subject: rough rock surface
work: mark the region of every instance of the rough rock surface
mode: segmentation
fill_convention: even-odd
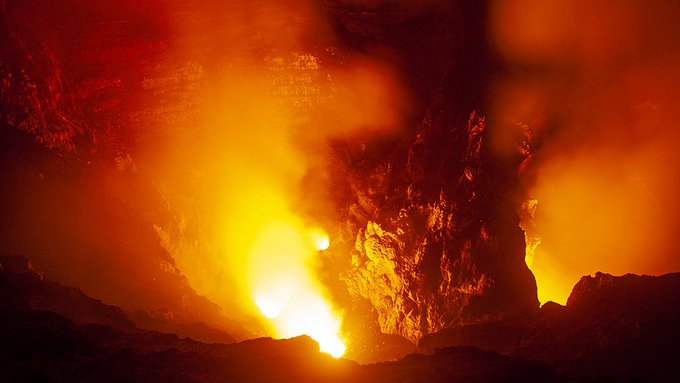
[[[621,381],[673,382],[680,378],[680,307],[677,303],[680,296],[680,272],[657,277],[631,274],[616,276],[599,272],[594,276],[585,276],[576,284],[565,307],[549,301],[542,306],[533,324],[524,334],[517,348],[512,354],[516,356],[541,360],[552,364],[562,372],[575,376],[605,376]]]
[[[306,337],[280,341],[258,339],[235,344],[203,343],[169,334],[140,330],[130,323],[120,309],[90,298],[76,289],[59,285],[34,271],[24,257],[13,256],[0,259],[0,381],[173,381],[192,382],[215,381],[363,381],[378,382],[461,381],[466,382],[527,381],[594,382],[629,381],[677,382],[680,338],[679,329],[680,313],[675,303],[680,295],[680,273],[657,277],[629,275],[618,277],[600,273],[593,277],[584,277],[575,288],[567,307],[548,302],[526,328],[514,329],[521,340],[508,356],[468,346],[436,347],[426,354],[415,354],[384,363],[361,365],[345,360],[335,360],[319,352],[318,344]],[[509,332],[509,328],[498,328],[498,321],[477,325],[477,342],[484,333],[487,343]]]
[[[141,328],[149,330],[162,331],[209,342],[233,343],[235,339],[223,331],[208,326],[201,322],[187,322],[159,314],[138,310],[129,315],[116,306],[106,304],[99,300],[91,298],[79,289],[65,286],[51,280],[43,274],[36,271],[28,259],[22,256],[0,256],[0,310],[10,311],[17,310],[50,311],[81,325],[98,324],[120,331],[133,332]]]
[[[91,298],[78,289],[64,286],[56,282],[51,281],[42,274],[37,273],[27,258],[20,256],[1,256],[0,261],[0,309],[11,309],[36,310],[51,311],[82,324],[98,323],[120,330],[129,331],[136,328],[125,313],[117,307],[105,304],[98,300]]]
[[[195,292],[160,242],[154,225],[167,220],[169,213],[157,189],[140,174],[133,158],[141,142],[149,138],[161,126],[176,128],[195,116],[197,98],[194,92],[200,69],[189,60],[167,64],[164,60],[168,31],[164,29],[165,3],[139,5],[134,2],[99,0],[88,2],[69,0],[58,4],[41,0],[19,1],[0,1],[0,112],[0,174],[3,181],[0,190],[0,253],[31,254],[32,262],[61,282],[76,286],[91,295],[134,312],[134,321],[150,328],[170,330],[207,340],[230,338],[221,331],[192,328],[201,321],[243,339],[252,335],[241,325],[228,320],[217,305]],[[124,194],[135,194],[136,201],[124,198]]]
[[[250,6],[267,10],[271,22],[290,23],[276,8],[258,0],[232,3],[197,0],[178,6],[156,3],[137,7],[134,2],[103,0],[82,4],[73,0],[57,5],[43,0],[20,1],[2,0],[0,30],[5,41],[1,49],[0,86],[3,157],[3,172],[14,188],[2,188],[2,215],[7,218],[1,234],[13,240],[6,251],[35,254],[34,261],[62,279],[119,305],[167,309],[168,315],[209,314],[217,322],[220,316],[204,302],[200,303],[170,256],[158,243],[158,228],[175,219],[157,185],[147,184],[136,165],[140,145],[157,146],[157,131],[178,130],[195,123],[202,101],[197,90],[207,88],[239,58],[226,57],[233,51],[259,57],[267,54],[250,51],[253,45],[275,53],[276,48],[268,45],[277,36],[250,34],[246,28],[233,35],[218,26],[243,22]],[[493,119],[487,115],[485,99],[494,65],[486,38],[486,4],[466,0],[457,2],[429,2],[423,5],[387,4],[383,2],[323,1],[318,4],[337,34],[345,54],[366,55],[396,64],[414,103],[402,135],[375,142],[336,142],[329,144],[337,161],[332,170],[344,178],[332,187],[345,194],[334,197],[343,230],[340,242],[343,281],[332,286],[347,310],[351,328],[378,326],[358,343],[380,343],[372,335],[389,334],[415,341],[449,326],[531,316],[538,306],[533,278],[523,261],[523,238],[511,200],[519,158],[498,158],[485,142]],[[327,41],[311,41],[308,52],[338,66],[342,61],[341,54],[330,57]],[[168,22],[179,18],[184,35],[178,37]],[[81,190],[89,190],[101,200],[82,201]],[[140,199],[132,204],[120,195],[132,192]],[[104,227],[107,237],[82,228]],[[214,26],[210,40],[202,34],[207,24]],[[134,259],[136,263],[116,264],[112,258]],[[107,283],[93,283],[85,275],[96,275]],[[188,44],[178,53],[171,50],[173,44]],[[401,354],[408,346],[393,338],[398,345]],[[206,43],[200,46],[189,43],[193,38]],[[140,318],[152,323],[158,315]],[[124,284],[118,275],[128,275]]]
[[[344,277],[350,295],[368,300],[383,333],[397,334],[415,343],[424,336],[452,326],[530,318],[538,307],[534,277],[524,263],[524,238],[514,208],[513,194],[520,156],[503,156],[492,151],[486,138],[494,120],[487,118],[485,94],[494,63],[484,37],[485,6],[462,1],[448,17],[441,25],[458,25],[460,30],[449,30],[451,51],[438,84],[423,118],[410,133],[383,155],[376,155],[382,148],[371,148],[348,155],[347,170],[352,196],[345,215],[347,237],[354,238],[351,263]],[[383,30],[389,39],[389,28],[383,26]]]
[[[319,352],[318,345],[307,336],[287,340],[257,339],[231,345],[202,343],[170,335],[150,332],[125,333],[103,326],[91,325],[87,326],[77,325],[63,317],[48,311],[2,311],[0,318],[0,380],[7,382],[39,381],[44,382],[130,381],[139,382],[206,382],[227,381],[250,382],[421,382],[424,378],[429,382],[521,382],[525,381],[560,382],[560,377],[549,365],[539,362],[531,362],[469,348],[447,349],[430,356],[414,355],[395,362],[364,366],[345,360],[337,360]]]
[[[410,181],[400,183],[395,194],[374,196],[375,200],[383,199],[389,201],[376,209],[364,228],[359,231],[352,256],[352,267],[346,278],[350,292],[369,299],[377,312],[382,331],[401,335],[415,342],[425,334],[434,333],[448,326],[501,319],[522,314],[531,315],[538,305],[533,278],[523,261],[524,253],[523,236],[509,202],[502,199],[506,186],[493,185],[494,180],[481,165],[480,150],[486,120],[473,113],[467,124],[442,139],[450,145],[464,145],[466,150],[460,151],[441,144],[440,138],[432,138],[429,144],[418,142],[411,147],[407,164]],[[431,164],[434,156],[450,157],[435,164],[441,169],[426,171],[414,162]],[[421,176],[442,171],[444,180]],[[398,169],[386,177],[401,173]]]

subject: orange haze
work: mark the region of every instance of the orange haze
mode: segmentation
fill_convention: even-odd
[[[493,42],[510,67],[495,104],[503,124],[531,130],[535,139],[546,138],[521,175],[526,187],[525,200],[537,200],[533,222],[524,224],[529,239],[540,239],[530,266],[536,277],[540,302],[553,300],[564,304],[571,288],[580,276],[597,272],[659,274],[680,270],[680,237],[676,234],[680,220],[680,107],[678,103],[680,96],[680,3],[673,1],[640,2],[631,0],[618,2],[562,0],[548,2],[537,0],[498,1],[494,3],[490,14]],[[506,132],[497,136],[502,146]]]
[[[185,25],[182,19],[171,21],[178,34],[178,54],[192,58],[183,66],[199,80],[198,124],[171,126],[160,138],[163,146],[142,148],[142,164],[176,216],[172,222],[155,225],[159,238],[193,288],[223,307],[237,308],[244,315],[259,317],[269,335],[288,337],[307,334],[319,341],[323,350],[337,356],[344,352],[340,331],[342,315],[335,307],[317,272],[322,263],[322,251],[334,242],[324,237],[324,246],[318,245],[319,236],[334,227],[332,222],[324,222],[322,218],[330,216],[324,180],[330,150],[327,145],[328,138],[367,137],[388,133],[399,125],[402,103],[398,85],[389,68],[379,62],[348,55],[340,63],[326,62],[307,47],[305,41],[314,38],[334,49],[332,37],[308,3],[298,1],[249,8],[243,19],[222,25],[214,32],[210,25]],[[204,41],[180,39],[186,36],[211,36],[224,44],[219,63],[203,51]]]
[[[221,313],[248,328],[235,336],[260,335],[290,337],[306,333],[319,341],[322,349],[338,357],[344,350],[341,328],[343,317],[327,287],[338,276],[328,272],[323,280],[318,271],[331,262],[337,220],[333,197],[342,191],[328,190],[338,176],[329,143],[348,142],[359,151],[372,141],[399,133],[404,111],[408,110],[396,69],[384,61],[364,56],[344,46],[329,24],[320,2],[307,0],[190,1],[66,0],[58,4],[39,0],[11,1],[0,11],[8,39],[1,52],[17,62],[0,63],[5,86],[11,86],[12,69],[28,89],[37,83],[29,101],[13,99],[15,109],[55,118],[41,125],[38,119],[24,128],[56,150],[34,160],[21,153],[8,153],[4,187],[0,189],[1,251],[28,254],[39,269],[65,284],[78,286],[88,294],[130,311],[147,310],[157,317],[192,323],[199,321],[229,330]],[[8,148],[21,152],[23,143]]]

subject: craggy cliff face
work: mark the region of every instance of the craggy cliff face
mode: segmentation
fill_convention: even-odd
[[[346,281],[349,294],[368,299],[375,310],[382,333],[398,334],[416,343],[425,334],[434,333],[446,327],[501,319],[530,313],[538,307],[533,277],[524,263],[524,239],[511,203],[506,194],[512,186],[482,160],[486,120],[473,112],[468,121],[447,116],[427,120],[404,157],[407,161],[382,163],[369,178],[378,182],[357,189],[356,199],[351,207],[348,220],[359,228]],[[436,132],[437,124],[458,125],[452,129]],[[389,191],[389,195],[381,193],[381,189]],[[431,178],[427,174],[438,174]]]
[[[518,225],[514,197],[520,152],[502,156],[491,150],[488,131],[494,129],[493,116],[489,116],[485,96],[494,64],[485,40],[484,6],[464,3],[451,9],[433,8],[440,15],[427,18],[440,34],[420,28],[411,38],[431,42],[430,51],[419,53],[405,63],[421,75],[418,60],[440,65],[440,72],[429,68],[428,75],[435,78],[423,116],[401,140],[380,155],[367,148],[344,162],[352,194],[345,216],[346,238],[353,240],[349,270],[343,276],[349,294],[358,300],[364,299],[368,301],[383,333],[400,335],[416,343],[423,336],[454,325],[467,325],[530,315],[538,306],[534,279],[524,262],[524,236]],[[364,22],[386,34],[385,40],[409,58],[411,48],[386,31],[399,28],[375,15],[376,19],[364,18]],[[412,15],[399,25],[405,29],[418,22],[417,16]]]
[[[223,5],[208,1],[138,6],[101,0],[94,4],[69,1],[60,8],[47,1],[2,1],[2,51],[1,72],[3,173],[11,180],[2,187],[2,252],[23,253],[50,275],[127,310],[146,310],[174,320],[202,321],[230,332],[224,317],[238,320],[252,333],[269,332],[249,294],[277,278],[255,272],[280,263],[279,271],[319,280],[310,284],[341,314],[350,356],[372,360],[388,357],[390,352],[375,346],[386,333],[414,342],[448,327],[527,319],[538,309],[535,280],[524,262],[524,238],[516,211],[517,174],[527,142],[511,141],[510,150],[493,150],[488,135],[497,127],[486,97],[500,68],[487,44],[486,7],[474,1],[422,3],[330,1],[309,4],[296,0],[280,8],[253,2]],[[330,248],[314,261],[314,272],[289,267],[293,260],[267,257],[260,264],[244,260],[251,249],[238,241],[262,237],[256,229],[270,214],[295,223],[289,227],[323,226],[330,235]]]

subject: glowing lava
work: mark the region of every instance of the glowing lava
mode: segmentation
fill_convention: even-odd
[[[321,229],[316,228],[309,231],[309,236],[312,241],[315,248],[320,251],[323,251],[328,249],[330,245],[330,240],[327,234]]]
[[[574,282],[559,272],[559,265],[555,265],[550,261],[555,259],[549,256],[541,245],[542,241],[537,234],[538,230],[536,226],[536,210],[539,204],[538,199],[529,199],[522,204],[520,214],[520,225],[524,232],[525,240],[525,262],[534,275],[536,282],[538,299],[541,304],[551,301],[565,305],[570,292],[570,289]],[[578,280],[575,276],[572,280]]]
[[[275,336],[285,338],[308,335],[319,343],[320,350],[336,357],[342,356],[346,348],[340,336],[341,319],[327,298],[323,287],[314,275],[314,264],[318,250],[326,249],[329,245],[328,235],[316,228],[307,233],[301,225],[287,222],[273,222],[262,230],[251,250],[250,258],[253,262],[251,271],[253,299],[260,312],[268,319]]]

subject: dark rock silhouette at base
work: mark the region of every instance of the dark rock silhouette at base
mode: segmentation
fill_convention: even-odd
[[[93,381],[198,382],[218,381],[349,382],[499,382],[629,381],[672,382],[679,376],[680,310],[675,303],[680,295],[680,274],[670,274],[658,277],[627,275],[620,277],[599,273],[594,277],[583,277],[574,289],[567,306],[549,303],[543,306],[534,320],[516,335],[522,340],[507,355],[479,349],[493,343],[499,332],[490,327],[469,338],[470,346],[433,348],[430,353],[409,355],[391,362],[363,365],[344,359],[335,359],[319,351],[318,344],[306,336],[285,340],[255,339],[233,344],[204,343],[175,335],[137,329],[121,310],[88,297],[75,289],[59,285],[33,270],[24,257],[1,257],[0,285],[0,381]],[[50,306],[38,304],[47,290],[52,290]],[[453,337],[448,339],[464,345],[465,339]]]
[[[571,375],[606,376],[619,381],[637,380],[655,382],[672,382],[680,378],[680,295],[680,273],[665,274],[659,277],[629,274],[619,277],[597,272],[595,276],[585,276],[576,284],[565,307],[549,301],[542,307],[533,323],[524,334],[517,348],[512,354],[516,356],[542,360],[552,364],[560,371]]]

